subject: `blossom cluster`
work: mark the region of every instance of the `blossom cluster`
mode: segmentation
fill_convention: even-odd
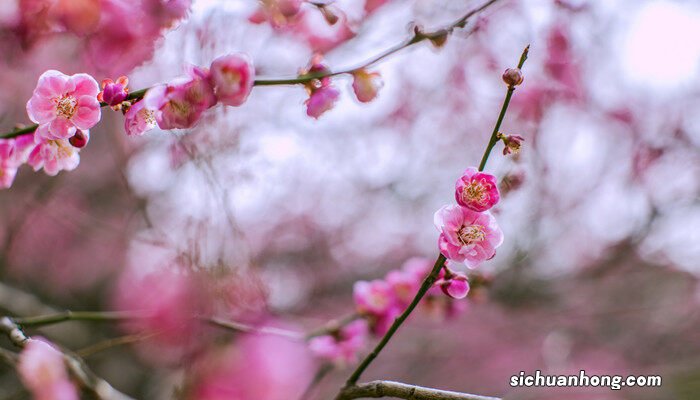
[[[26,108],[30,120],[38,125],[33,135],[21,135],[15,138],[0,139],[0,187],[7,188],[11,186],[18,169],[22,164],[29,164],[36,171],[43,169],[46,174],[53,176],[63,170],[69,171],[75,169],[80,161],[79,152],[89,141],[91,128],[101,120],[101,106],[106,105],[125,114],[125,130],[128,135],[141,135],[157,125],[163,129],[189,128],[197,122],[204,111],[220,102],[225,105],[238,106],[245,101],[253,86],[254,70],[251,63],[245,55],[230,54],[215,59],[209,68],[191,67],[186,76],[148,90],[143,99],[129,100],[128,78],[123,76],[114,81],[105,78],[99,86],[95,79],[87,74],[81,73],[70,76],[55,70],[49,70],[41,75]]]
[[[108,74],[120,74],[131,70],[151,57],[155,48],[157,40],[162,36],[163,32],[185,17],[191,6],[192,0],[25,0],[11,1],[3,9],[3,16],[0,26],[16,36],[23,46],[30,46],[44,41],[54,35],[71,34],[81,41],[78,53],[98,71]]]
[[[328,66],[324,64],[320,55],[314,55],[308,68],[302,71],[301,76],[318,74],[323,76],[317,79],[312,79],[305,85],[309,98],[305,101],[307,115],[313,118],[317,119],[327,111],[333,108],[340,96],[340,92],[335,87],[332,83]],[[365,103],[370,102],[376,98],[383,84],[379,73],[373,72],[369,72],[364,68],[360,68],[350,73],[353,78],[352,89],[358,101]]]

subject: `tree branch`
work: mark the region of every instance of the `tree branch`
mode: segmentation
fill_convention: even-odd
[[[384,59],[389,56],[413,45],[427,40],[434,41],[439,41],[444,39],[453,33],[455,29],[464,28],[469,18],[486,9],[499,0],[489,0],[480,6],[472,10],[454,22],[440,29],[429,32],[424,32],[419,29],[414,30],[413,36],[394,46],[372,57],[363,63],[350,67],[333,71],[324,71],[304,74],[296,77],[286,78],[256,79],[252,85],[256,86],[291,85],[307,83],[314,80],[344,74],[348,74],[363,68],[368,67]],[[25,125],[4,133],[0,133],[0,139],[7,139],[33,133],[38,128],[38,124]],[[130,93],[126,100],[140,100],[150,88],[144,88]],[[105,103],[100,103],[102,108],[108,105]]]
[[[348,379],[345,386],[352,386],[357,382],[364,371],[380,353],[399,328],[412,312],[436,280],[440,271],[443,267],[446,259],[441,253],[436,260],[430,274],[424,280],[419,290],[409,305],[400,316],[396,318],[387,332],[373,350],[358,366]]]
[[[408,400],[500,400],[499,398],[449,391],[441,390],[413,385],[397,382],[379,380],[345,387],[338,396],[336,400],[347,400],[363,398],[377,398],[390,397]]]
[[[374,349],[358,366],[348,379],[345,386],[337,396],[336,400],[342,399],[342,395],[344,390],[355,385],[365,370],[374,360],[386,345],[399,328],[412,312],[436,280],[440,271],[443,267],[446,261],[445,255],[440,254],[436,260],[433,268],[430,274],[424,280],[417,294],[404,312],[396,319],[387,332]],[[479,171],[483,170],[492,149],[498,140],[498,131],[506,113],[510,100],[515,89],[515,86],[509,86],[506,97],[500,112],[496,125],[488,143],[480,164]],[[517,67],[521,69],[527,57],[529,49],[529,44],[524,50],[521,56]],[[463,25],[466,21],[466,17],[461,20]]]
[[[83,360],[74,355],[63,352],[64,360],[69,371],[80,386],[93,394],[100,400],[133,400],[132,398],[116,390],[107,382],[103,379],[92,373]],[[14,345],[20,348],[24,348],[30,339],[12,319],[8,317],[2,317],[0,320],[0,333],[4,333]]]

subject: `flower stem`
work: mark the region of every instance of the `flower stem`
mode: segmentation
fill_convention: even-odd
[[[498,135],[512,96],[516,86],[509,85],[507,91],[502,107],[495,126],[479,165],[479,171],[483,171],[486,165],[488,159],[493,148],[499,141]],[[523,51],[518,64],[518,68],[521,70],[526,60],[529,50],[529,44]]]
[[[396,318],[387,332],[372,351],[358,366],[346,382],[346,387],[355,385],[365,370],[379,354],[394,335],[398,329],[413,311],[436,280],[440,271],[444,265],[446,259],[441,253],[436,260],[430,274],[424,280],[419,290],[409,305],[400,316]]]

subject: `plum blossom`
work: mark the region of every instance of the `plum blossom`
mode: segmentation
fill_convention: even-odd
[[[337,89],[331,86],[325,86],[313,91],[310,96],[305,102],[307,109],[307,115],[316,119],[317,119],[323,114],[333,108],[340,95]]]
[[[394,306],[395,302],[394,292],[389,284],[383,280],[376,279],[370,282],[364,281],[359,281],[354,284],[353,295],[357,308],[360,313],[366,313],[378,315],[384,314]]]
[[[403,265],[401,269],[391,271],[386,275],[385,280],[389,285],[393,292],[395,300],[404,309],[410,302],[418,291],[422,282],[426,277],[430,271],[432,266],[430,260],[418,257],[414,257],[407,260]]]
[[[290,22],[300,11],[303,0],[261,0],[261,7],[249,18],[251,22],[258,23],[268,20],[273,26],[283,26]]]
[[[146,107],[150,110],[154,111],[156,122],[161,129],[179,129],[190,128],[198,121],[205,110],[212,107],[217,103],[208,69],[193,67],[188,71],[188,76],[177,79],[168,84],[157,86],[148,90],[143,100]]]
[[[500,199],[497,183],[495,176],[486,173],[480,172],[474,167],[468,167],[457,181],[455,187],[455,197],[458,204],[473,211],[480,212],[485,211],[493,207]]]
[[[215,59],[210,66],[211,78],[214,86],[217,99],[223,104],[231,106],[238,106],[244,103],[252,89],[255,77],[255,70],[250,60],[247,56],[240,54],[229,54]]]
[[[69,378],[64,361],[63,355],[50,344],[42,339],[30,339],[19,356],[18,369],[19,375],[23,383],[32,394],[36,400],[79,400],[78,392]]]
[[[29,117],[32,121],[40,125],[37,134],[46,139],[65,139],[74,135],[77,129],[88,130],[99,122],[101,115],[100,105],[97,96],[99,90],[98,85],[94,78],[86,74],[78,74],[69,76],[55,70],[48,70],[41,75],[31,98],[26,106]]]
[[[43,126],[40,126],[35,137],[37,142],[36,146],[29,155],[27,162],[36,172],[42,168],[47,175],[54,176],[61,170],[69,171],[74,170],[79,164],[80,160],[79,153],[79,149],[73,146],[68,139],[47,139],[39,133]],[[89,131],[86,130],[82,133],[89,139]]]
[[[355,362],[357,357],[357,353],[365,346],[367,340],[368,328],[367,321],[360,319],[352,322],[332,334],[320,336],[313,338],[309,341],[309,348],[317,357],[342,365]]]
[[[370,73],[365,69],[360,69],[352,72],[353,79],[352,88],[358,100],[364,103],[370,102],[376,98],[379,90],[383,86],[383,82],[379,73],[375,72]]]
[[[151,361],[166,363],[175,362],[185,354],[196,349],[200,343],[199,339],[206,340],[198,324],[193,322],[193,316],[208,314],[210,305],[203,294],[202,282],[199,276],[179,271],[174,268],[163,268],[143,276],[137,276],[136,271],[129,271],[123,275],[117,287],[115,306],[117,310],[138,313],[142,317],[125,323],[124,327],[129,333],[153,335],[154,339],[147,346],[142,348]],[[140,293],[136,297],[133,293]]]
[[[145,107],[144,101],[138,101],[130,106],[125,115],[125,130],[128,136],[140,136],[152,129],[157,125],[156,123],[155,112]]]
[[[115,83],[110,79],[106,79],[101,82],[102,91],[97,95],[97,99],[102,102],[104,102],[111,107],[116,110],[120,109],[121,103],[127,99],[129,93],[128,84],[128,78],[125,76],[120,76]]]
[[[309,97],[305,102],[307,109],[307,115],[317,119],[325,112],[333,108],[338,99],[340,94],[338,90],[332,86],[331,79],[328,75],[318,79],[314,79],[307,83],[306,87]],[[322,61],[322,57],[318,54],[313,56],[310,67],[306,71],[302,71],[302,75],[307,74],[323,74],[330,71],[326,65]]]
[[[245,335],[226,348],[214,351],[200,363],[196,365],[195,381],[187,398],[193,400],[247,400],[251,399],[270,400],[284,400],[301,398],[306,387],[313,377],[313,361],[305,344],[273,335]]]
[[[396,298],[391,286],[386,281],[377,279],[370,282],[364,281],[359,281],[355,283],[353,290],[353,296],[357,309],[359,313],[366,316],[370,319],[370,323],[373,333],[380,335],[386,332],[390,326],[394,318],[399,315],[402,309]]]
[[[524,140],[523,136],[517,135],[502,135],[501,138],[504,144],[503,155],[516,154],[520,152],[521,145]]]
[[[480,213],[457,205],[442,206],[435,214],[434,219],[435,225],[440,233],[439,240],[439,248],[442,254],[450,260],[463,263],[470,269],[495,256],[496,248],[503,243],[503,234],[497,224],[495,219],[488,211]]]
[[[35,146],[33,136],[29,135],[23,135],[16,138],[6,139],[0,139],[0,188],[8,188],[12,185],[18,169],[22,164],[26,162],[29,154]]]

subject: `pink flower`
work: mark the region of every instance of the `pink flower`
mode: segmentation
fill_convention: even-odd
[[[99,122],[101,115],[100,105],[97,99],[97,95],[99,91],[97,83],[92,77],[86,74],[78,74],[70,76],[54,70],[49,70],[41,75],[31,98],[28,102],[26,108],[31,120],[44,128],[37,130],[37,134],[41,134],[45,139],[63,139],[71,137],[75,134],[76,129],[87,130]]]
[[[106,79],[101,82],[102,91],[98,93],[97,98],[99,101],[104,102],[111,107],[119,109],[120,104],[127,99],[129,93],[128,84],[128,78],[125,76],[120,76],[115,83],[110,79]]]
[[[402,269],[390,271],[386,276],[385,280],[392,290],[397,303],[403,308],[407,306],[416,294],[422,282],[426,277],[430,271],[431,265],[429,260],[422,258],[411,258],[404,263]]]
[[[140,101],[131,105],[125,115],[125,130],[128,136],[140,136],[152,129],[156,126],[155,112],[146,108],[144,101]]]
[[[469,292],[470,288],[468,280],[466,276],[460,273],[451,272],[449,276],[446,276],[438,281],[436,283],[446,295],[452,298],[457,299],[461,299],[467,296]]]
[[[173,266],[168,266],[144,276],[137,276],[136,272],[129,271],[123,276],[117,287],[116,299],[116,308],[121,311],[137,313],[142,317],[124,324],[124,328],[131,333],[154,335],[153,340],[142,348],[149,361],[167,363],[179,361],[182,356],[198,348],[207,338],[194,318],[199,315],[207,315],[210,308],[210,304],[199,276],[179,271]]]
[[[157,124],[162,129],[182,129],[192,127],[200,118],[203,112],[217,103],[209,72],[204,68],[193,67],[188,73],[187,77],[177,79],[169,84],[154,87],[147,92],[143,100],[146,108],[154,111]]]
[[[490,174],[479,172],[475,167],[469,167],[464,172],[462,176],[457,180],[455,188],[455,197],[458,204],[473,211],[480,212],[485,211],[493,207],[500,199],[496,178]]]
[[[18,167],[17,163],[15,161],[15,143],[14,139],[0,139],[0,188],[9,188],[12,184],[16,175]]]
[[[360,102],[366,103],[375,99],[378,93],[379,89],[383,86],[383,82],[379,73],[371,73],[364,69],[362,69],[352,72],[353,78],[352,88],[357,98]]]
[[[79,153],[79,149],[70,144],[69,139],[47,139],[39,132],[43,129],[48,129],[44,124],[38,128],[36,136],[37,145],[29,155],[27,162],[36,171],[43,168],[47,175],[54,176],[61,170],[71,171],[79,165],[80,160]],[[89,136],[89,131],[82,131],[88,138]]]
[[[213,85],[214,85],[217,99],[223,104],[231,106],[238,106],[244,103],[251,91],[253,86],[255,76],[255,72],[252,64],[247,56],[238,54],[232,54],[216,58],[212,63],[210,68]]]
[[[367,322],[363,319],[353,321],[334,334],[330,335],[325,335],[313,338],[309,342],[309,348],[316,356],[341,365],[355,362],[357,358],[357,354],[365,345],[367,340],[368,328]]]
[[[520,151],[521,145],[524,140],[523,136],[517,135],[504,135],[501,137],[503,141],[505,146],[503,151],[503,155],[516,154]]]
[[[305,344],[274,335],[244,335],[225,349],[217,349],[195,367],[195,383],[186,399],[197,400],[278,400],[301,399],[306,387],[313,377],[313,361]]]
[[[395,304],[395,300],[394,293],[390,285],[386,282],[382,280],[374,280],[370,282],[364,281],[359,281],[354,284],[353,293],[354,300],[357,306],[358,312],[379,315],[387,313]]]
[[[303,0],[262,0],[260,9],[257,10],[250,18],[251,22],[258,23],[268,20],[273,26],[277,27],[285,25],[291,21],[300,11]]]
[[[488,212],[479,213],[457,205],[443,206],[435,215],[434,220],[436,228],[440,231],[439,246],[441,253],[450,260],[463,263],[470,268],[474,268],[484,261],[492,258],[495,254],[495,249],[503,243],[503,234],[498,226],[494,217]]]
[[[78,400],[78,392],[69,379],[64,361],[63,355],[50,344],[42,339],[33,339],[28,342],[19,357],[18,370],[21,380],[36,400]]]
[[[325,112],[333,108],[339,97],[339,93],[333,86],[324,86],[315,90],[311,93],[309,98],[304,102],[307,107],[307,115],[316,119],[317,119]]]
[[[34,140],[32,135],[22,135],[17,138],[5,139],[0,139],[0,188],[9,188],[12,184],[16,175],[19,166],[25,162],[29,152],[34,148]]]

